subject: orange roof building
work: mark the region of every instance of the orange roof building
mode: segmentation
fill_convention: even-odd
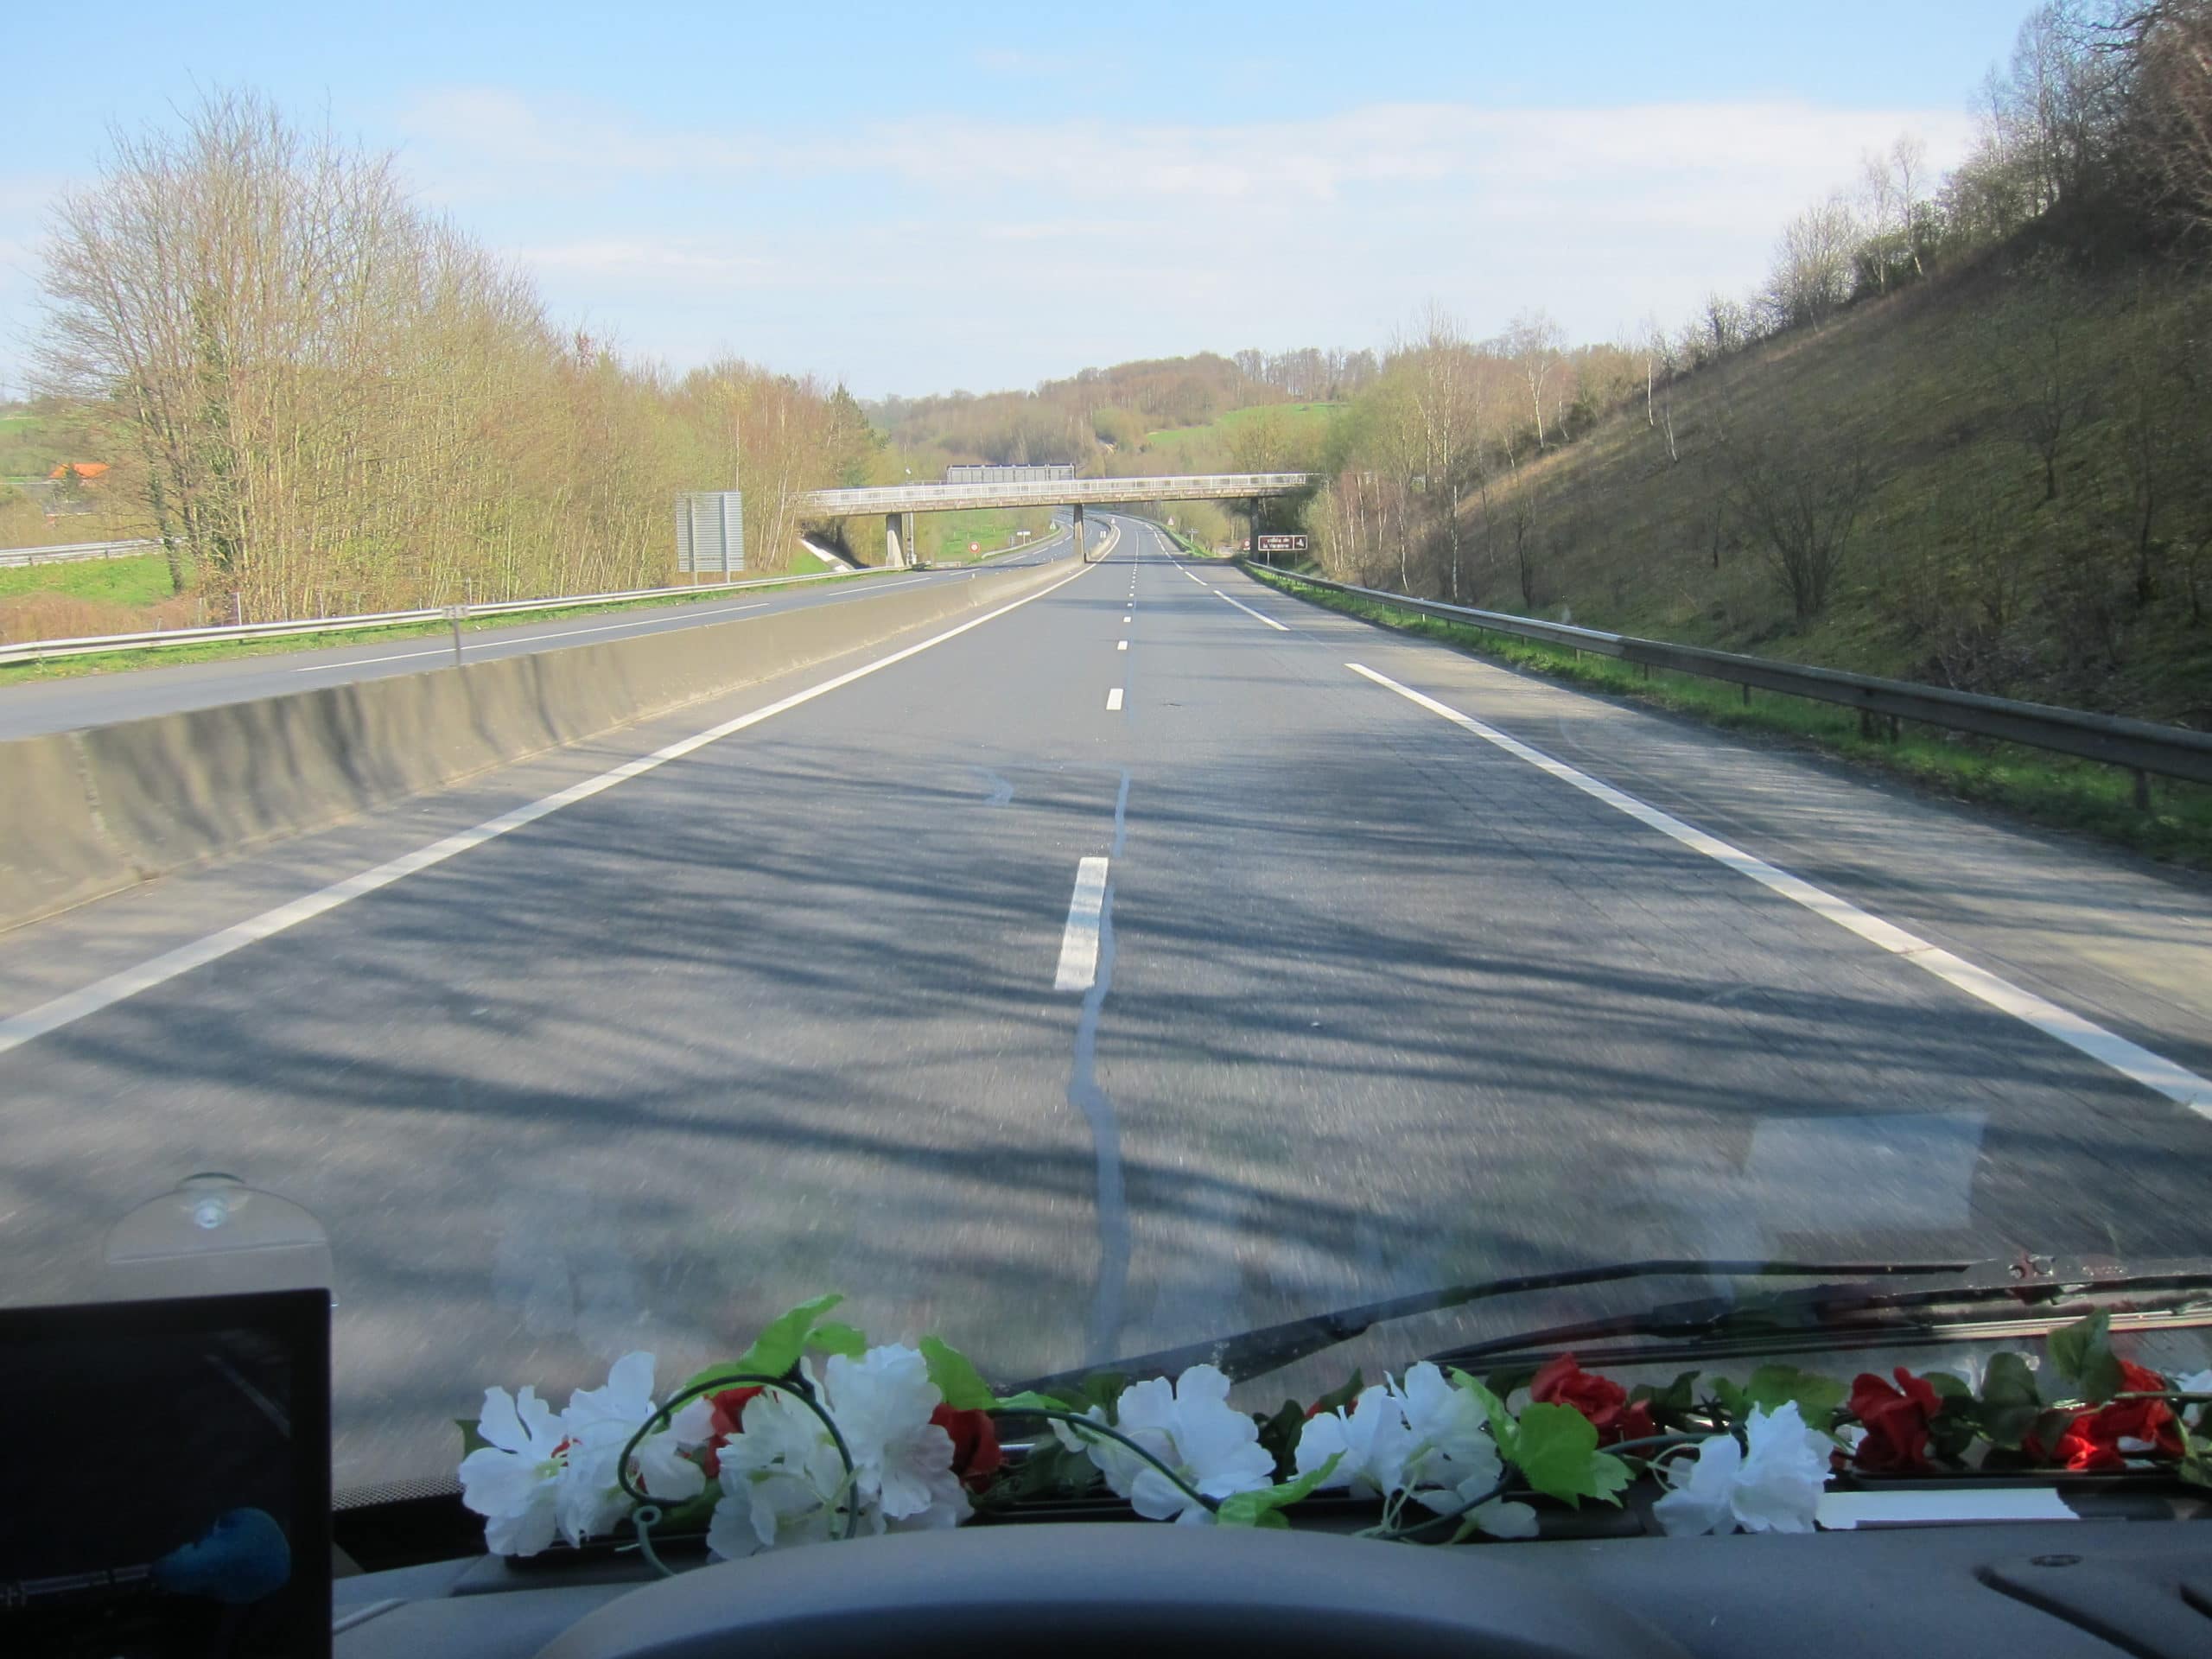
[[[86,480],[97,479],[109,470],[109,464],[93,461],[88,462],[64,463],[54,467],[49,474],[50,480],[61,480],[67,474],[73,473],[80,480]]]

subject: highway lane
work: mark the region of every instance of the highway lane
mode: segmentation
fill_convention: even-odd
[[[1117,555],[1007,612],[467,854],[0,1053],[0,1255],[9,1300],[83,1289],[103,1223],[185,1171],[226,1166],[310,1205],[331,1229],[339,1262],[340,1484],[423,1475],[450,1465],[449,1424],[490,1381],[564,1392],[632,1345],[658,1347],[665,1380],[714,1357],[783,1302],[840,1287],[878,1338],[940,1329],[1005,1376],[1182,1342],[1443,1281],[1657,1254],[2001,1255],[2022,1248],[2169,1254],[2212,1249],[2201,1199],[2212,1149],[2204,1119],[1346,667],[1351,662],[1599,767],[1617,751],[1681,814],[1730,803],[1729,837],[1779,862],[1827,847],[1821,880],[2057,997],[2115,1000],[2147,985],[2126,1034],[2190,1061],[2212,1021],[2212,978],[2189,973],[2207,897],[2129,864],[1883,792],[1794,756],[1751,751],[1306,608],[1235,574],[1169,561],[1154,533],[1128,520]],[[692,730],[779,707],[817,669],[369,821],[0,937],[1,1014]],[[1362,1357],[1680,1293],[1650,1286],[1398,1331]],[[2022,888],[2060,881],[2003,935],[1991,931],[2015,865]]]
[[[223,704],[357,680],[436,670],[453,661],[450,635],[370,638],[356,644],[0,685],[0,741]],[[637,610],[586,613],[463,632],[463,658],[473,662],[678,630],[740,618],[827,605],[855,603],[922,582],[963,579],[966,566],[926,571],[888,572],[753,591],[739,589],[721,597]],[[1072,543],[1063,535],[1038,547],[993,561],[990,568],[1013,568],[1070,556]]]

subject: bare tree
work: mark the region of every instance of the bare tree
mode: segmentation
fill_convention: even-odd
[[[1482,385],[1471,349],[1456,321],[1433,302],[1425,310],[1419,335],[1397,349],[1407,367],[1409,394],[1421,425],[1421,473],[1446,545],[1448,597],[1456,602],[1460,597],[1462,574],[1462,497],[1478,473],[1484,404]]]
[[[1795,217],[1785,227],[1777,246],[1774,266],[1763,300],[1776,327],[1817,326],[1832,315],[1850,296],[1853,259],[1861,232],[1848,200],[1839,192]]]
[[[1547,447],[1546,391],[1563,355],[1564,334],[1559,324],[1541,309],[1523,312],[1512,320],[1503,340],[1503,353],[1515,364],[1528,391],[1539,450]]]
[[[2133,90],[2139,149],[2163,185],[2167,205],[2202,233],[2212,230],[2212,0],[2157,0],[2131,10],[2122,25],[2132,37],[2136,77]]]
[[[2059,461],[2092,412],[2095,389],[2074,335],[2088,298],[2079,282],[2055,262],[2039,259],[2017,276],[2015,294],[1986,315],[1988,354],[1997,367],[2021,435],[2042,461],[2044,503],[2055,500],[2059,493]]]
[[[1869,264],[1878,291],[1887,291],[1892,275],[1909,269],[1914,276],[1926,276],[1921,256],[1919,228],[1929,183],[1929,166],[1925,140],[1910,133],[1899,135],[1886,150],[1867,152],[1862,158],[1862,199],[1866,204],[1870,246],[1861,257]]]
[[[1874,473],[1864,445],[1853,436],[1839,437],[1785,429],[1760,431],[1739,427],[1724,433],[1725,455],[1731,481],[1729,507],[1756,539],[1761,554],[1802,626],[1824,609],[1873,485]]]

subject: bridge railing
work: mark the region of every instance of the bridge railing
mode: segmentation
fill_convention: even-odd
[[[1233,499],[1286,494],[1304,489],[1312,482],[1308,474],[1285,474],[1078,479],[976,484],[925,483],[807,492],[798,498],[799,510],[839,515],[953,509],[1009,504],[1047,505],[1189,499]]]

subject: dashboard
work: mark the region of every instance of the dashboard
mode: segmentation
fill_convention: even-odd
[[[2173,1659],[2212,1653],[2212,1533],[2194,1522],[2145,1520],[1906,1528],[1791,1536],[1625,1537],[1429,1548],[1318,1532],[1257,1532],[1134,1522],[989,1526],[804,1548],[642,1582],[640,1565],[597,1560],[556,1571],[482,1558],[358,1576],[337,1585],[334,1650],[343,1659],[706,1659],[706,1656],[862,1656],[1142,1653],[1144,1659],[1262,1651],[1272,1659],[1371,1652],[1403,1659],[1658,1659],[1912,1656]]]

